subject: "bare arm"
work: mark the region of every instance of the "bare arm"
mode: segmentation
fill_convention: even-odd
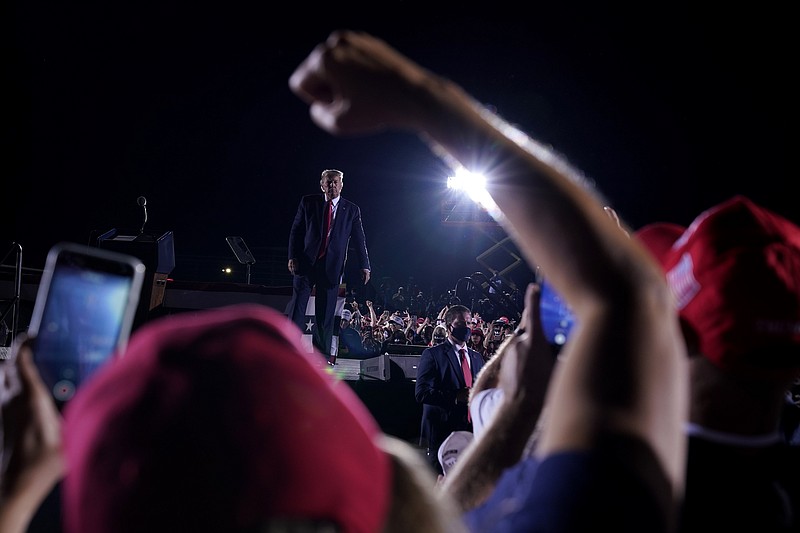
[[[489,325],[489,326],[484,332],[484,337],[483,346],[488,349],[492,336],[493,328],[495,324],[495,321],[492,321]]]
[[[556,153],[522,133],[478,103],[455,84],[418,66],[378,39],[358,32],[336,32],[323,44],[319,45],[291,76],[290,88],[309,104],[312,120],[334,135],[360,134],[393,128],[417,132],[450,166],[478,169],[487,176],[487,190],[497,209],[491,211],[518,246],[529,264],[538,265],[575,314],[577,325],[562,353],[563,361],[548,394],[549,415],[537,450],[541,455],[591,448],[601,434],[612,432],[638,436],[653,450],[677,492],[682,486],[684,449],[682,426],[686,411],[685,378],[685,350],[663,274],[638,243],[626,237],[604,211],[602,202],[586,185],[581,174]],[[520,399],[505,398],[510,404]]]
[[[501,367],[503,356],[507,342],[498,347],[496,352],[484,365],[481,369],[476,379],[470,392],[471,397],[480,392],[489,388],[497,387],[499,380],[499,372]],[[488,343],[485,339],[483,345],[485,349]]]
[[[386,311],[383,311],[379,318],[379,324],[380,326],[384,326],[388,321],[389,317],[391,316],[390,312],[385,310]]]
[[[370,322],[373,327],[377,327],[377,319],[375,311],[373,305],[372,301],[368,300],[367,299],[366,304],[369,310],[370,316]]]

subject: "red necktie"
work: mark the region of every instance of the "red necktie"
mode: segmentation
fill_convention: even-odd
[[[326,209],[326,214],[323,229],[323,236],[321,245],[319,251],[318,255],[318,259],[325,255],[327,247],[331,224],[333,208],[332,201],[328,199]]]
[[[465,349],[460,349],[459,351],[462,370],[467,388],[472,388],[472,376],[471,372],[470,367],[467,360],[467,353]],[[467,410],[467,420],[471,423],[471,415],[468,405]]]
[[[459,349],[462,370],[464,375],[466,385],[467,389],[472,387],[472,376],[471,372],[470,367],[467,360],[467,353],[465,349]]]

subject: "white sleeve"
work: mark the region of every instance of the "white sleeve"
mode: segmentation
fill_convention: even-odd
[[[481,438],[484,429],[490,422],[494,416],[498,407],[503,399],[503,391],[499,388],[489,388],[476,393],[469,406],[473,427],[474,438],[477,439]]]

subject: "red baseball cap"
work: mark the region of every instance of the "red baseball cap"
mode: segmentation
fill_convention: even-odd
[[[68,469],[63,488],[64,530],[70,533],[145,531],[231,531],[258,526],[272,520],[328,521],[339,525],[342,531],[368,533],[381,530],[390,506],[391,466],[389,457],[375,445],[380,428],[350,387],[326,373],[323,358],[304,349],[300,330],[279,312],[251,303],[187,314],[173,315],[144,324],[133,336],[124,355],[102,369],[81,388],[65,409],[64,446]]]
[[[736,196],[700,214],[686,230],[675,224],[663,223],[650,224],[635,232],[635,236],[648,248],[661,265],[674,295],[683,325],[698,339],[700,352],[719,367],[739,374],[785,377],[794,375],[800,368],[800,228],[788,220],[756,204],[744,196]]]

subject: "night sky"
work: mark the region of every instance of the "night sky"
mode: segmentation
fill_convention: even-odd
[[[422,65],[456,81],[479,100],[583,169],[631,228],[662,219],[687,225],[698,212],[734,194],[744,194],[800,223],[800,209],[789,189],[789,90],[797,61],[789,45],[789,14],[782,11],[708,11],[677,3],[648,4],[635,10],[561,2],[560,7],[492,2],[479,9],[439,3],[375,3],[353,7],[328,2],[322,10],[307,6],[225,2],[53,2],[9,0],[3,20],[9,53],[4,54],[6,147],[3,212],[14,215],[1,234],[6,246],[22,244],[25,268],[42,268],[48,247],[61,240],[84,242],[105,229],[139,229],[143,220],[137,197],[147,197],[149,232],[173,231],[176,257],[175,280],[219,281],[218,264],[235,262],[224,237],[241,235],[254,253],[258,268],[274,260],[285,266],[289,228],[301,195],[317,192],[320,171],[331,166],[345,171],[344,196],[361,205],[375,281],[388,277],[402,285],[411,276],[424,288],[454,285],[457,279],[483,269],[474,258],[505,236],[498,228],[444,225],[441,220],[447,170],[415,136],[390,132],[358,139],[335,139],[312,124],[305,105],[288,90],[287,78],[312,48],[333,30],[345,27],[373,32]]]

